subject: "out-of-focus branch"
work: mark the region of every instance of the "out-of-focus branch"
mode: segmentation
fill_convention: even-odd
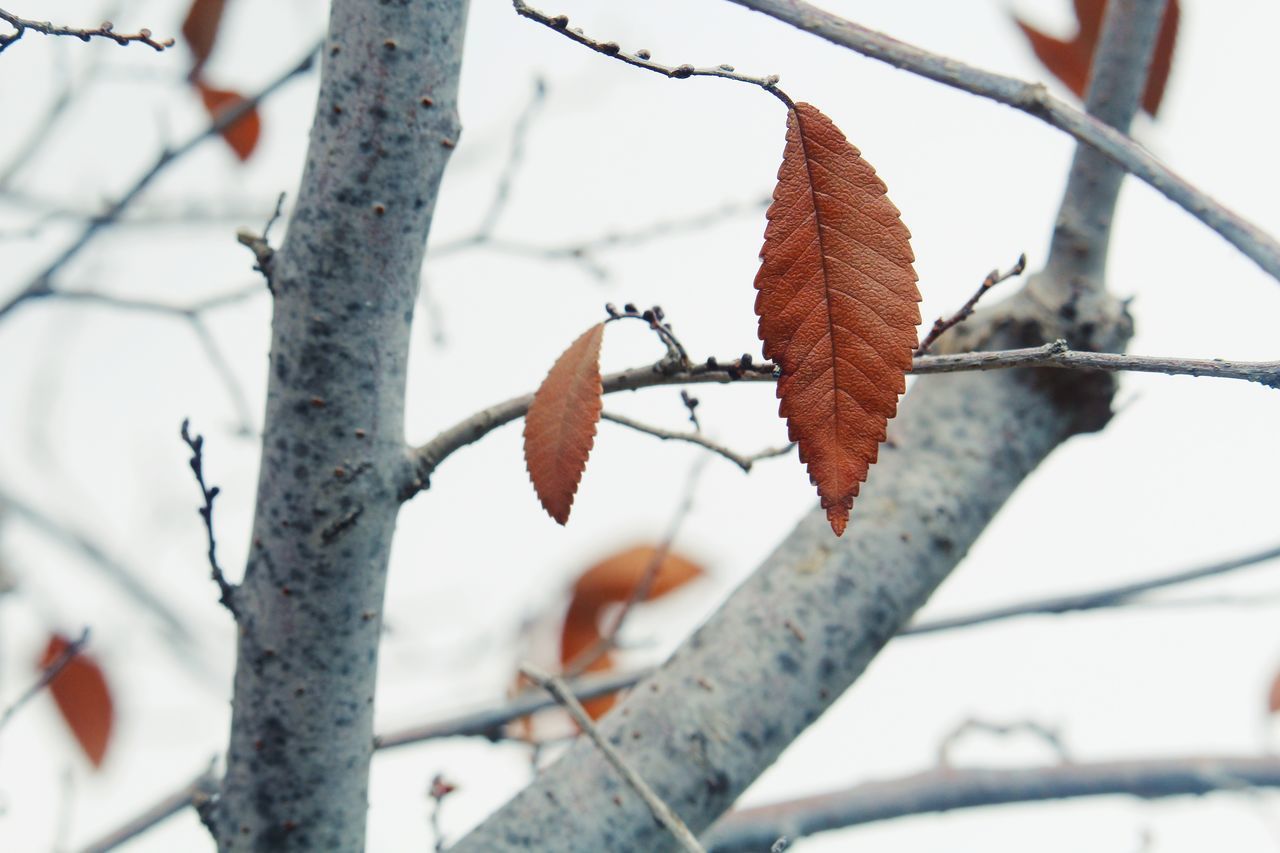
[[[714,853],[767,850],[781,836],[791,840],[817,833],[899,817],[999,804],[1060,800],[1103,795],[1126,795],[1147,799],[1241,791],[1259,787],[1280,787],[1280,757],[1207,756],[1065,764],[1019,769],[943,768],[901,778],[865,783],[846,790],[730,812],[702,837],[708,849]]]
[[[975,68],[952,58],[937,55],[872,30],[800,0],[730,0],[739,5],[764,14],[866,56],[935,81],[998,102],[1035,116],[1099,151],[1213,229],[1272,276],[1280,280],[1280,242],[1183,179],[1127,135],[1050,95],[1044,84],[1034,84]]]
[[[209,767],[179,789],[163,797],[150,807],[121,826],[97,839],[81,849],[81,853],[107,853],[139,836],[189,806],[206,801],[217,792],[217,778]]]
[[[218,118],[176,147],[165,149],[148,169],[112,204],[100,215],[87,222],[79,235],[17,293],[0,305],[0,320],[26,301],[49,296],[56,291],[54,277],[89,244],[103,228],[115,222],[155,178],[205,140],[220,133],[245,115],[290,80],[310,70],[319,47],[318,43],[308,50],[304,58],[284,71],[255,94],[246,98],[220,114]]]
[[[1037,599],[952,617],[927,620],[911,625],[899,632],[899,636],[920,635],[989,623],[1029,615],[1059,614],[1077,611],[1126,606],[1147,593],[1158,590],[1215,577],[1280,558],[1280,544],[1253,553],[1170,574],[1165,574],[1134,582],[1074,594]]]
[[[0,8],[0,19],[14,28],[14,32],[0,35],[0,53],[23,37],[28,30],[51,36],[67,36],[87,42],[94,38],[108,39],[123,47],[134,42],[146,45],[159,52],[174,45],[174,39],[170,38],[160,41],[154,39],[151,30],[144,28],[133,34],[116,33],[111,22],[107,21],[94,28],[78,28],[66,26],[56,26],[47,21],[39,21],[22,18]]]
[[[38,679],[0,714],[0,729],[4,728],[15,713],[19,710],[51,683],[84,648],[89,641],[90,631],[85,627],[77,639],[68,644],[57,657],[44,667]]]
[[[915,357],[911,372],[918,375],[1038,367],[1109,371],[1129,371],[1245,380],[1280,389],[1280,362],[1245,362],[1216,359],[1186,359],[1071,350],[1063,340],[1038,347]],[[475,442],[497,428],[524,415],[533,398],[531,393],[496,405],[472,415],[412,451],[413,473],[400,492],[406,500],[429,485],[429,478],[442,461],[457,450]],[[720,360],[712,358],[687,370],[670,370],[655,366],[635,368],[603,377],[605,394],[666,385],[775,381],[774,366],[768,362],[744,364],[738,359]]]

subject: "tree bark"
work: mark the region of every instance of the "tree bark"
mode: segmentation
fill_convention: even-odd
[[[372,711],[387,562],[407,461],[403,436],[403,407],[409,336],[424,250],[441,175],[459,132],[456,97],[467,0],[334,0],[306,169],[288,235],[268,272],[275,299],[267,409],[251,556],[233,602],[240,632],[227,772],[219,796],[203,812],[221,850],[359,850],[364,848],[368,770],[373,748]]]

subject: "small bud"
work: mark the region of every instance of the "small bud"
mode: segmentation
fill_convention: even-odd
[[[642,60],[648,60],[651,58],[651,54],[649,50],[645,49],[641,49],[635,52],[636,57]]]
[[[728,64],[719,64],[719,69],[726,72],[731,73],[735,72],[735,66]]]
[[[672,70],[671,76],[678,79],[684,79],[692,76],[695,69],[692,65],[687,64],[683,64]]]
[[[615,42],[606,42],[599,45],[600,51],[610,56],[618,54],[620,51],[620,46]]]
[[[718,369],[718,363],[715,357],[707,357],[706,364],[707,368],[712,369]]]
[[[615,319],[620,317],[616,307],[613,303],[606,303],[605,308],[606,311],[611,318]]]
[[[636,306],[632,303],[624,303],[624,309],[625,313],[630,315],[634,315],[638,313]]]
[[[552,26],[559,29],[563,29],[567,27],[569,20],[566,15],[561,14],[553,17],[549,20]]]
[[[642,313],[641,317],[652,325],[655,325],[655,316],[651,310],[647,310]]]
[[[663,309],[658,305],[654,305],[652,310],[656,318],[660,321],[665,319],[665,315]]]
[[[740,360],[741,367],[746,368],[751,368],[753,361],[751,354],[743,354]]]

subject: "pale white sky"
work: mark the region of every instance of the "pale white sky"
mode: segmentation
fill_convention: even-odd
[[[102,773],[90,774],[44,696],[0,733],[0,848],[45,851],[57,837],[65,774],[71,773],[70,843],[84,843],[194,775],[225,744],[233,628],[208,581],[196,494],[176,430],[186,415],[208,436],[208,476],[225,489],[216,509],[222,562],[238,575],[249,533],[257,448],[234,433],[235,411],[187,326],[174,320],[36,303],[0,325],[0,486],[85,529],[148,579],[201,639],[206,675],[194,675],[166,647],[161,632],[95,569],[18,522],[6,526],[0,552],[21,588],[0,601],[0,698],[20,692],[52,626],[73,634],[86,624],[117,695],[118,731]],[[1056,725],[1079,760],[1254,751],[1268,746],[1264,695],[1280,659],[1275,606],[1163,608],[1028,620],[892,643],[860,682],[746,795],[750,804],[931,768],[944,735],[967,717]],[[465,129],[438,206],[433,243],[468,234],[485,211],[517,116],[540,74],[549,90],[497,233],[550,247],[767,196],[777,168],[785,120],[780,103],[751,87],[720,80],[670,81],[603,58],[519,17],[503,2],[474,2],[460,99]],[[914,237],[926,321],[961,304],[987,271],[1027,252],[1032,270],[1041,265],[1071,151],[1070,140],[1027,116],[907,75],[723,2],[543,3],[595,34],[672,64],[729,62],[748,74],[780,74],[785,91],[826,111],[880,172]],[[1119,415],[1103,434],[1074,439],[1028,481],[927,608],[934,615],[1113,583],[1273,544],[1280,462],[1275,451],[1276,392],[1235,382],[1126,375]],[[545,518],[526,480],[517,425],[455,455],[402,514],[392,568],[378,710],[380,729],[416,722],[501,696],[514,665],[516,628],[602,552],[662,535],[696,453],[604,423],[567,529]],[[534,388],[558,353],[611,302],[660,303],[694,356],[759,353],[751,304],[764,212],[754,210],[708,228],[597,255],[611,275],[602,283],[577,264],[471,251],[428,262],[426,276],[443,347],[420,321],[410,379],[409,439],[422,440],[479,408]],[[28,37],[0,56],[0,164],[25,136],[64,73],[93,75],[94,86],[17,186],[86,205],[126,187],[166,140],[181,140],[204,121],[198,100],[180,88],[187,55]],[[1186,0],[1176,63],[1160,121],[1138,120],[1134,134],[1178,171],[1272,233],[1280,233],[1280,117],[1270,105],[1280,7],[1268,2]],[[1134,299],[1135,353],[1273,360],[1280,285],[1155,192],[1130,181],[1121,200],[1110,265],[1113,290]],[[793,850],[1134,851],[1147,831],[1158,853],[1274,850],[1280,843],[1280,814],[1274,794],[1146,803],[1117,799],[992,809],[896,821],[797,843]],[[637,616],[630,633],[648,659],[662,654],[769,551],[814,499],[795,459],[763,463],[750,475],[711,459],[676,547],[707,562],[715,580]],[[441,819],[452,840],[528,780],[525,750],[457,739],[375,758],[368,849],[419,850],[430,846],[424,789],[437,771],[460,783]],[[242,222],[114,231],[63,272],[64,284],[182,303],[254,282],[248,253],[233,240],[235,225],[261,226],[259,212]],[[981,67],[1031,79],[1046,78],[1009,20],[1011,7],[1058,32],[1069,26],[1066,0],[867,2],[829,2],[832,11]],[[244,167],[217,143],[206,144],[159,180],[139,207],[214,198],[266,214],[276,193],[296,188],[315,89],[315,77],[292,84],[266,106],[261,151]],[[250,90],[283,69],[322,31],[324,4],[303,0],[254,5],[234,1],[209,73],[216,83]],[[744,452],[784,441],[771,387],[698,388],[707,431]],[[260,425],[269,314],[265,295],[208,318]],[[75,233],[59,222],[34,239],[5,241],[0,290],[11,292]],[[1053,760],[1034,740],[973,737],[956,752],[961,763],[1002,764]],[[607,401],[607,408],[673,428],[684,418],[677,391],[658,389]],[[194,814],[182,814],[128,848],[139,852],[213,849]],[[644,330],[617,325],[605,341],[606,370],[648,362],[660,353]],[[115,16],[117,25],[176,35],[184,3],[146,0]],[[1168,597],[1274,592],[1274,566]],[[102,4],[67,0],[11,12],[96,23]],[[0,199],[0,231],[30,222]]]

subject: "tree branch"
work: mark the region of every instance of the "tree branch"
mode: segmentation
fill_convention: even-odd
[[[1254,757],[1207,756],[1066,764],[1020,769],[943,768],[896,779],[865,783],[846,790],[730,812],[703,837],[712,853],[735,853],[768,849],[780,836],[792,840],[826,831],[905,816],[992,805],[1108,795],[1126,795],[1147,799],[1236,791],[1258,787],[1280,787],[1280,757]]]
[[[56,658],[44,667],[38,679],[31,685],[0,714],[0,731],[6,726],[14,714],[48,686],[83,649],[89,641],[90,632],[87,626],[81,633],[79,637],[66,646]]]
[[[988,623],[1027,615],[1044,614],[1060,614],[1070,612],[1122,606],[1132,603],[1136,598],[1153,591],[1218,576],[1280,558],[1280,544],[1253,553],[1203,566],[1133,582],[1080,593],[1032,600],[953,617],[934,619],[911,625],[899,632],[899,636],[919,635]]]
[[[869,29],[800,0],[730,0],[739,5],[764,14],[853,51],[954,88],[999,102],[1038,118],[1094,148],[1214,230],[1272,276],[1280,280],[1280,242],[1177,175],[1127,135],[1051,96],[1043,84],[1033,84],[975,68],[959,61],[931,53]]]
[[[694,444],[702,447],[734,463],[746,473],[750,472],[755,462],[784,455],[794,448],[794,443],[781,447],[766,449],[750,455],[740,454],[706,437],[698,432],[675,432],[651,426],[621,415],[602,411],[602,419],[663,440],[675,440]]]
[[[78,236],[18,292],[0,305],[0,320],[27,301],[55,294],[54,277],[90,243],[104,227],[114,223],[155,178],[205,140],[218,134],[241,118],[290,80],[311,69],[318,46],[309,49],[304,58],[287,69],[255,94],[242,100],[232,107],[219,114],[218,118],[175,148],[166,148],[146,171],[142,173],[124,193],[102,213],[87,222]]]
[[[1071,350],[1063,340],[1039,346],[1017,349],[916,356],[911,373],[918,375],[1000,370],[1032,367],[1115,372],[1126,371],[1245,380],[1280,390],[1280,361],[1253,362],[1132,355]],[[404,500],[429,486],[429,477],[450,454],[477,441],[493,430],[524,415],[533,398],[530,393],[487,408],[467,418],[410,452],[411,472],[400,490]],[[605,376],[602,381],[605,394],[659,386],[775,381],[774,366],[770,361],[743,366],[740,360],[710,359],[687,370],[670,370],[661,365],[634,368]]]
[[[521,674],[550,693],[566,710],[599,751],[645,803],[654,817],[679,843],[682,848],[690,853],[705,853],[702,846],[676,813],[655,793],[640,775],[635,772],[621,755],[600,733],[595,724],[561,679],[527,664],[521,667]]]
[[[54,26],[50,22],[25,19],[1,9],[0,18],[14,28],[14,33],[0,36],[0,53],[24,36],[28,29],[49,36],[66,36],[76,38],[88,43],[92,38],[100,38],[110,40],[121,46],[126,46],[132,42],[144,44],[159,52],[174,45],[174,39],[170,38],[160,41],[153,39],[151,30],[143,29],[135,34],[123,34],[114,32],[112,23],[108,21],[93,29],[64,26]]]

